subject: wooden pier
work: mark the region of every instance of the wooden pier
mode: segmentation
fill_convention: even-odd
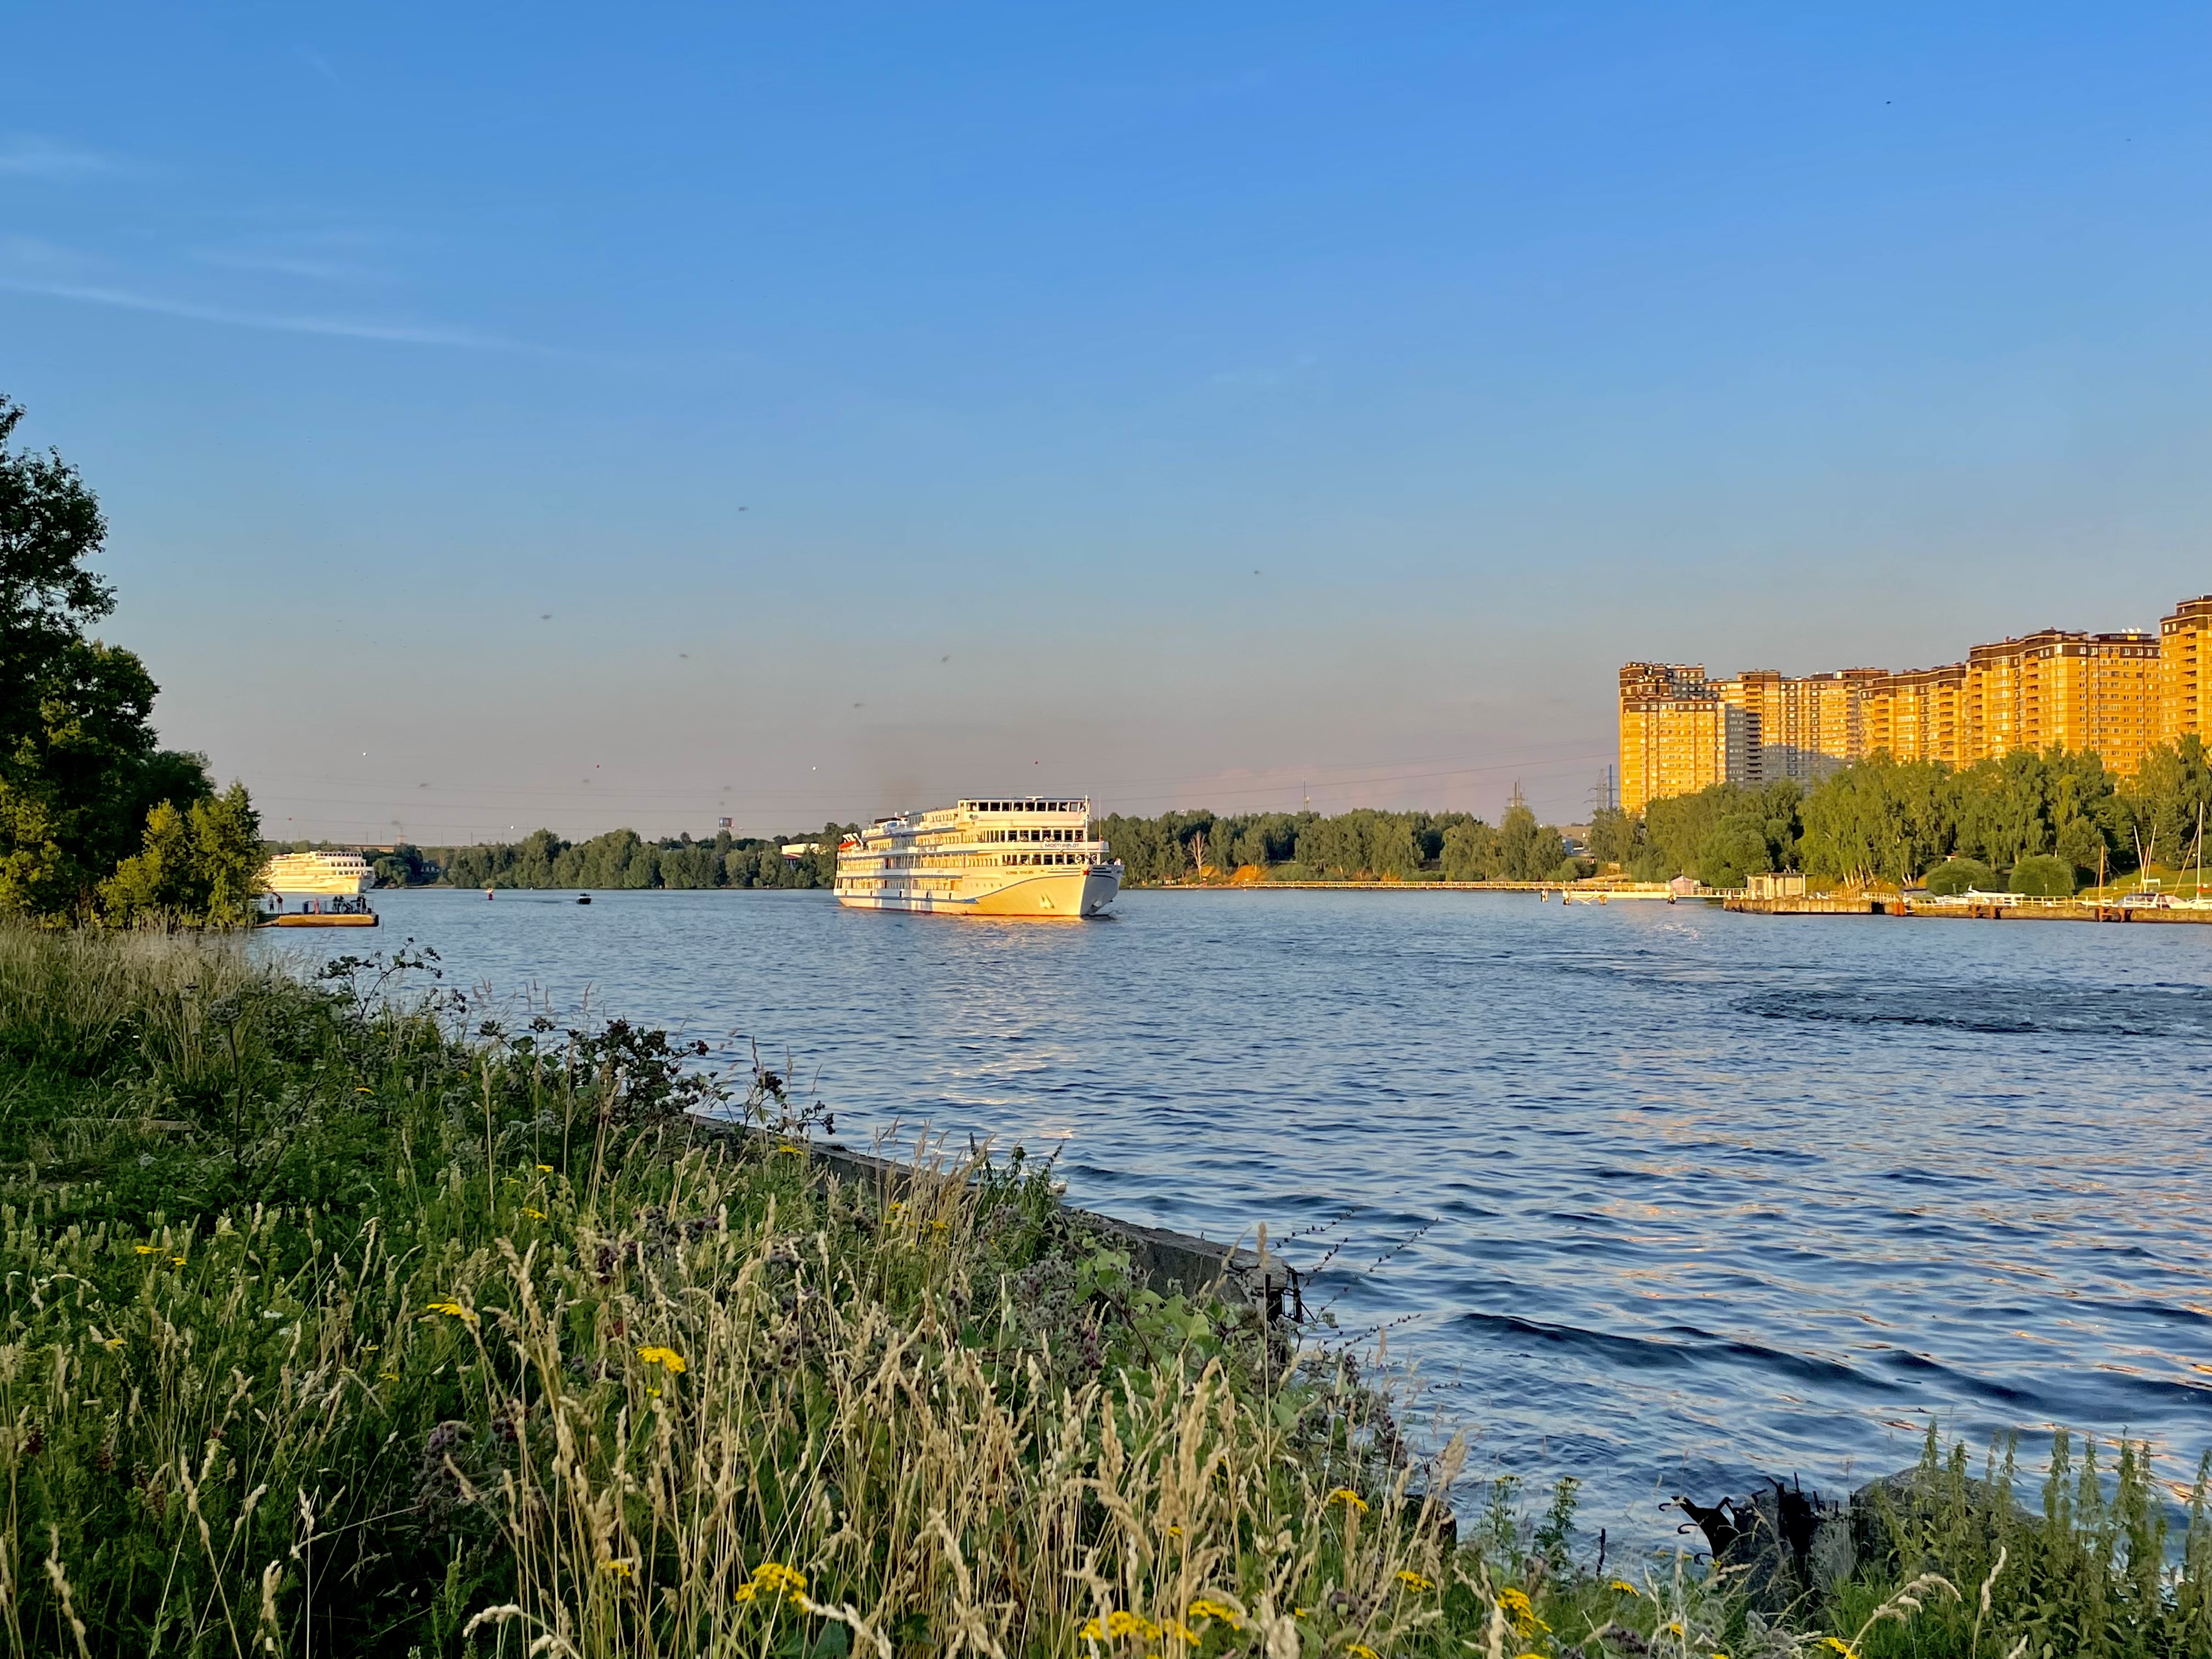
[[[1730,896],[1722,901],[1724,910],[1768,915],[1876,915],[1932,919],[2212,925],[2212,908],[2202,909],[2068,901],[1936,902],[1878,895],[1807,895],[1772,898]]]

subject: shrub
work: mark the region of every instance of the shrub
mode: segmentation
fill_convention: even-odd
[[[2021,860],[2013,870],[2009,889],[2015,893],[2036,896],[2070,898],[2076,889],[2072,869],[2066,861],[2052,856],[2038,856]]]
[[[1941,896],[1958,896],[1972,889],[1991,890],[1995,877],[1990,866],[1972,858],[1953,858],[1929,872],[1925,881],[1927,890],[1932,895]]]

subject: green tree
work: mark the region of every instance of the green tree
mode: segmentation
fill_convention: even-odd
[[[1528,882],[1553,879],[1565,856],[1564,844],[1555,829],[1540,824],[1531,809],[1517,802],[1508,807],[1498,829],[1500,862],[1505,879]]]
[[[2075,890],[2073,866],[2064,859],[2049,855],[2037,855],[2021,860],[2012,870],[2009,885],[2013,893],[2048,897],[2070,897]]]
[[[135,654],[88,637],[86,630],[114,610],[113,589],[84,565],[103,544],[106,527],[95,498],[75,470],[51,451],[43,455],[10,447],[23,410],[0,395],[0,908],[48,919],[90,916],[101,884],[142,851],[151,809],[166,801],[185,811],[213,793],[203,757],[160,750],[149,720],[157,687]]]
[[[1961,856],[1948,860],[1929,872],[1925,884],[1929,894],[1940,896],[1955,896],[1972,889],[1986,892],[1995,890],[1994,872],[1988,866],[1975,859]]]
[[[2197,735],[2186,734],[2177,742],[2154,746],[2117,797],[2115,815],[2120,833],[2118,840],[2133,863],[2137,846],[2166,866],[2194,866],[2200,821],[2212,836],[2212,760]]]
[[[263,859],[258,818],[242,785],[235,784],[218,797],[192,800],[185,810],[166,800],[149,811],[141,852],[127,859],[99,886],[98,899],[101,919],[125,926],[151,915],[192,927],[242,927],[252,921]]]
[[[1896,763],[1884,751],[1865,762],[1833,774],[1816,787],[1802,805],[1802,866],[1811,874],[1863,884],[1880,879],[1903,885],[1950,850],[1955,837],[1955,793],[1948,769],[1932,762]]]
[[[1441,848],[1441,872],[1449,882],[1499,880],[1504,868],[1504,856],[1498,830],[1479,820],[1470,819],[1452,825],[1443,835]]]
[[[1761,822],[1747,814],[1738,814],[1723,821],[1710,832],[1699,849],[1697,873],[1700,881],[1710,889],[1742,888],[1748,874],[1774,868],[1770,846]]]
[[[1610,864],[1629,871],[1644,843],[1642,821],[1616,808],[1606,807],[1593,813],[1588,843],[1589,853],[1601,868]]]

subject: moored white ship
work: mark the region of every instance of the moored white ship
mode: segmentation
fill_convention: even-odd
[[[1078,919],[1100,915],[1117,895],[1123,871],[1105,842],[1091,836],[1088,799],[1022,797],[961,800],[953,807],[886,817],[839,843],[834,890],[841,904],[862,908],[982,915]]]
[[[313,852],[280,854],[270,858],[260,872],[260,884],[266,891],[277,894],[361,894],[375,885],[375,871],[358,852]]]

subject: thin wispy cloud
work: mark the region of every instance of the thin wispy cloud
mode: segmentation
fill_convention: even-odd
[[[225,269],[325,282],[389,281],[389,277],[358,263],[292,253],[218,249],[197,250],[191,257],[199,262]]]
[[[35,137],[21,137],[0,141],[0,175],[58,181],[118,171],[117,162],[96,153]]]
[[[97,285],[0,277],[0,289],[204,323],[264,331],[392,343],[552,356],[566,355],[556,350],[451,325],[301,314],[248,312]]]

